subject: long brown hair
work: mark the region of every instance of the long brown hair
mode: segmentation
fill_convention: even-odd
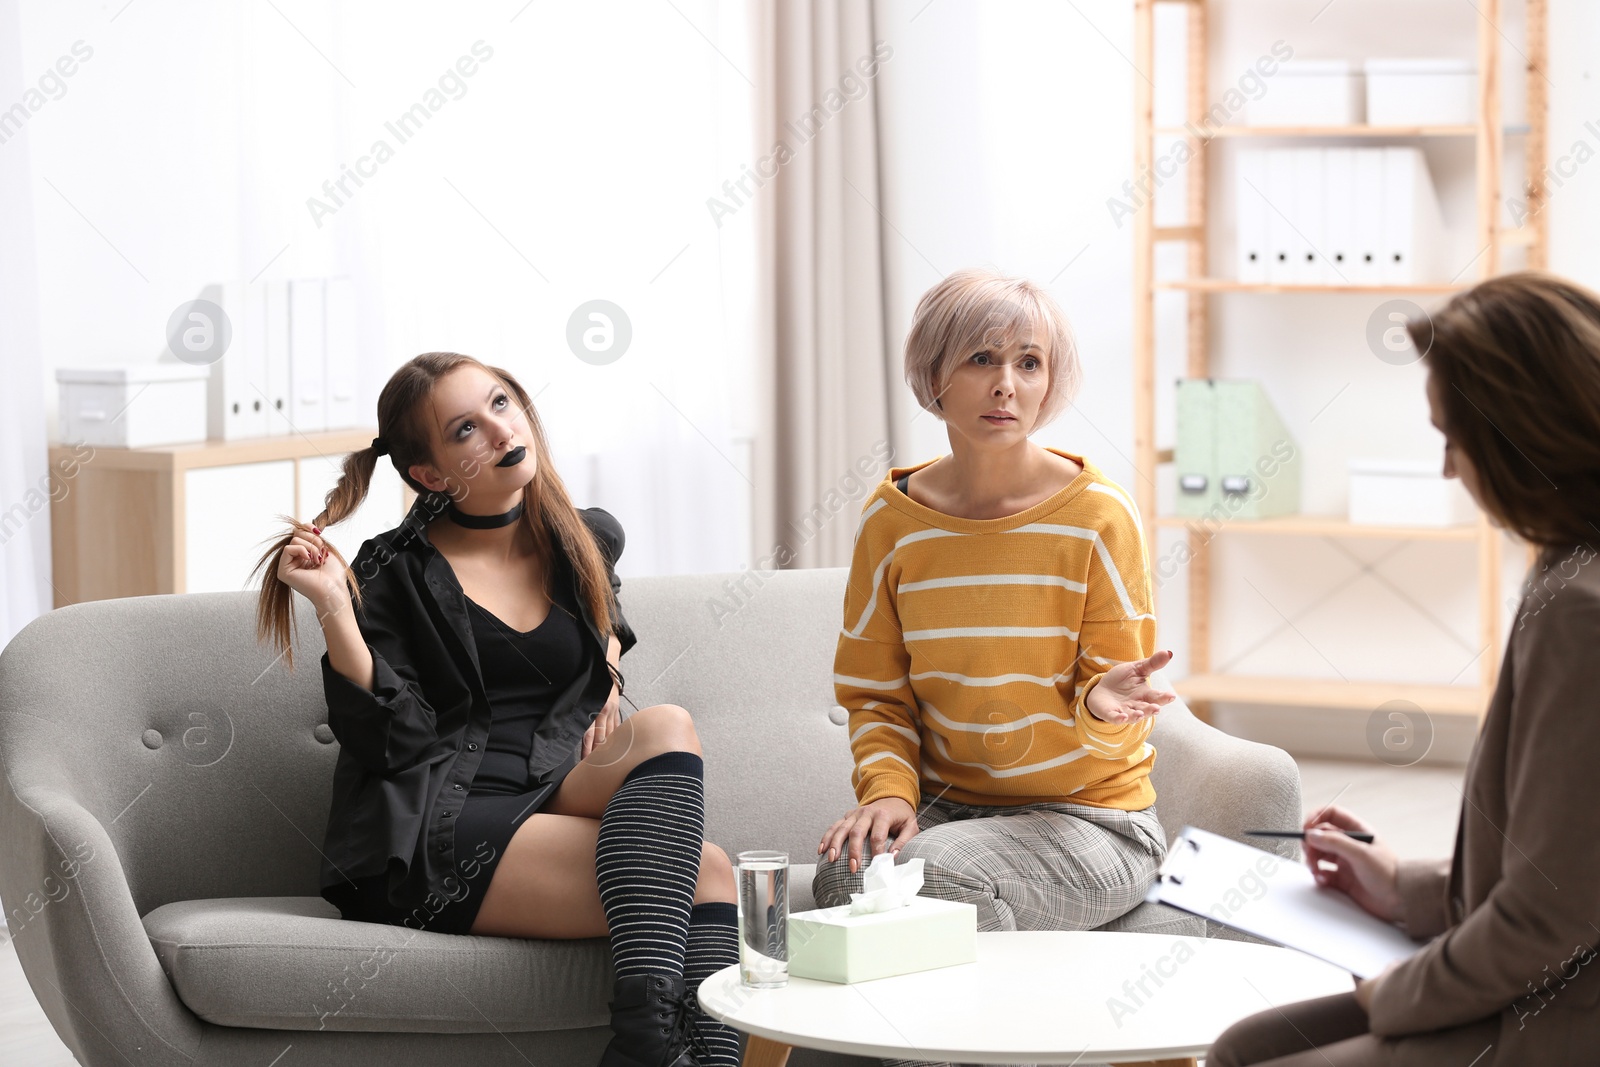
[[[438,380],[460,367],[474,365],[501,382],[525,413],[533,439],[538,472],[524,489],[524,511],[520,521],[529,528],[543,561],[551,561],[553,544],[558,544],[575,569],[580,592],[603,636],[614,631],[614,602],[604,559],[586,523],[578,513],[552,461],[545,431],[528,394],[511,373],[453,351],[420,354],[396,370],[384,387],[378,399],[378,429],[393,466],[408,486],[443,509],[445,498],[417,482],[409,473],[411,465],[432,463],[432,444],[425,404]],[[346,455],[338,484],[326,495],[324,509],[310,524],[280,515],[291,529],[260,558],[251,575],[265,568],[257,610],[257,639],[270,644],[293,666],[293,590],[277,576],[280,557],[296,533],[315,525],[326,531],[354,513],[366,498],[379,455],[371,445]],[[329,540],[328,548],[344,567],[344,578],[357,608],[362,604],[360,582],[346,559]]]
[[[1448,436],[1475,468],[1478,495],[1484,508],[1507,529],[1531,543],[1551,549],[1585,545],[1600,534],[1600,302],[1600,295],[1574,282],[1543,271],[1522,271],[1489,279],[1456,296],[1430,318],[1408,322],[1408,332],[1434,376]]]

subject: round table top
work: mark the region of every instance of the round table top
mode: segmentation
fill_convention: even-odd
[[[751,989],[741,985],[736,964],[705,978],[697,994],[705,1012],[739,1030],[786,1045],[860,1055],[964,1062],[1056,1064],[1145,1061],[1203,1056],[1214,1039],[1233,1022],[1271,1007],[1354,990],[1350,973],[1290,949],[1222,939],[1125,932],[1061,931],[978,933],[976,962],[865,982],[842,984],[795,978],[779,989]]]

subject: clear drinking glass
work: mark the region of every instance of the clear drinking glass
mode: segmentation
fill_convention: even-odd
[[[773,851],[747,851],[738,853],[740,968],[742,984],[756,988],[784,987],[788,980],[787,937],[789,861],[786,853]]]

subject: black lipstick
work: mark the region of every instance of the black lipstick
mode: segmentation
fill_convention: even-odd
[[[522,462],[523,457],[528,454],[528,450],[520,445],[505,454],[505,457],[495,464],[496,467],[513,467]]]

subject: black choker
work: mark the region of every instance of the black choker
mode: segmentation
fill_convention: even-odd
[[[510,511],[497,515],[476,515],[464,513],[457,508],[453,501],[449,501],[446,510],[449,517],[458,525],[473,529],[491,529],[505,527],[515,522],[522,516],[524,509],[524,501],[519,501]]]

